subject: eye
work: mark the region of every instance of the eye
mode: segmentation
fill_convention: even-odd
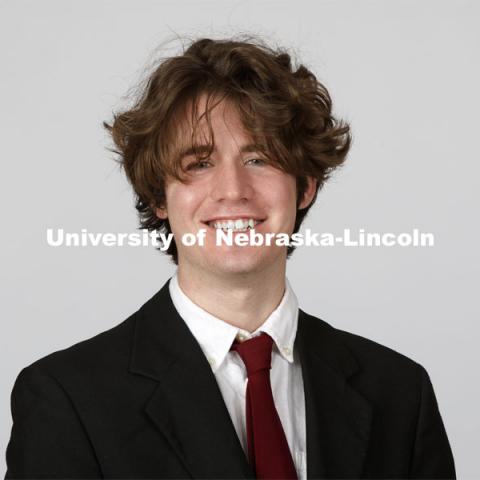
[[[254,158],[250,159],[245,162],[246,164],[257,165],[264,165],[266,164],[265,160],[264,160],[260,158]]]
[[[200,161],[195,161],[188,165],[186,169],[187,171],[196,170],[202,170],[207,168],[210,166],[210,162],[207,160],[198,160]]]

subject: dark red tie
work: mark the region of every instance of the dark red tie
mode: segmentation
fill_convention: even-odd
[[[273,341],[271,337],[264,333],[241,343],[235,341],[231,348],[239,354],[245,364],[248,378],[246,394],[246,413],[248,452],[250,462],[255,471],[257,479],[297,479],[296,471],[282,425],[275,406],[270,381],[271,358]]]

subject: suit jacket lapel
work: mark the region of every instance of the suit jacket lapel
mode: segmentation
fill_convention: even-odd
[[[168,281],[161,290],[141,308],[138,315],[130,368],[131,372],[149,377],[157,381],[158,385],[153,395],[146,404],[145,411],[159,430],[166,438],[192,477],[199,478],[254,478],[253,473],[249,466],[210,366],[194,337],[174,307],[169,294]]]
[[[368,445],[372,414],[371,404],[349,385],[348,381],[359,369],[356,361],[349,351],[338,338],[338,333],[330,326],[324,322],[307,314],[300,310],[296,343],[300,356],[305,393],[307,440],[307,478],[359,478],[362,474],[363,466]]]

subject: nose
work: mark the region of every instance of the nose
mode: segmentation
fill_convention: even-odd
[[[252,185],[250,176],[243,165],[236,162],[222,162],[221,166],[218,166],[211,192],[212,198],[217,201],[238,201],[247,200],[252,197],[254,190]]]

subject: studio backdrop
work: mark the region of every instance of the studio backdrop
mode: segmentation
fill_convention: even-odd
[[[138,229],[133,193],[117,163],[102,122],[111,120],[112,112],[129,105],[129,95],[158,61],[180,51],[190,38],[252,35],[273,46],[282,46],[316,73],[332,95],[335,114],[350,123],[354,141],[346,163],[324,187],[301,230],[332,234],[332,238],[348,235],[357,246],[339,243],[298,247],[288,262],[288,278],[298,295],[301,308],[341,329],[375,340],[421,363],[429,371],[456,462],[458,478],[479,479],[480,416],[479,347],[479,167],[480,2],[461,0],[236,1],[224,0],[194,1],[98,0],[94,2],[2,0],[0,4],[1,98],[1,216],[0,451],[5,452],[11,430],[10,393],[19,370],[43,356],[90,337],[121,322],[153,295],[175,271],[170,259],[150,246],[50,245],[47,232],[132,233]],[[395,244],[360,245],[367,233],[392,234]],[[428,234],[426,244],[413,241],[421,233]]]

